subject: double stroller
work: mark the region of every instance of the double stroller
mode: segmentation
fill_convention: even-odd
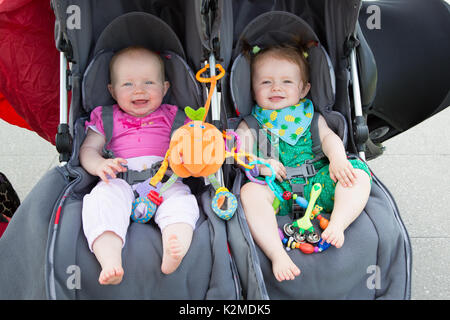
[[[309,50],[312,89],[310,96],[317,111],[323,115],[332,129],[341,136],[350,155],[363,156],[363,141],[356,134],[364,124],[360,110],[351,108],[361,102],[361,92],[366,98],[375,95],[366,88],[358,88],[358,77],[356,53],[371,54],[368,46],[356,46],[356,40],[363,35],[355,31],[361,1],[212,1],[199,0],[191,1],[99,1],[80,0],[76,1],[51,1],[56,17],[56,46],[61,52],[61,120],[57,140],[61,164],[45,174],[22,203],[0,241],[0,253],[2,270],[15,270],[0,277],[0,298],[55,299],[344,299],[410,299],[411,251],[408,236],[393,199],[381,182],[374,175],[370,198],[362,214],[347,230],[345,245],[340,249],[332,248],[320,254],[306,255],[297,250],[290,252],[290,256],[303,272],[295,280],[278,283],[273,276],[270,262],[252,239],[239,198],[240,189],[245,181],[243,170],[227,162],[217,174],[217,181],[228,188],[238,198],[238,209],[229,221],[220,220],[210,207],[215,190],[201,178],[184,179],[199,202],[200,214],[190,249],[177,271],[169,275],[162,274],[160,270],[162,247],[160,230],[152,220],[148,224],[130,223],[126,243],[122,253],[125,273],[122,283],[116,286],[102,286],[97,282],[100,266],[89,249],[81,226],[81,209],[83,196],[91,190],[98,180],[81,168],[78,157],[80,146],[85,136],[84,123],[95,106],[112,104],[112,99],[107,90],[109,61],[115,51],[130,45],[141,45],[161,53],[171,88],[164,101],[179,106],[180,111],[173,129],[183,124],[183,106],[202,107],[207,98],[209,86],[195,81],[195,72],[208,63],[212,66],[219,62],[228,73],[218,83],[211,100],[211,110],[207,120],[221,130],[234,129],[250,113],[252,104],[249,65],[242,53],[242,41],[261,47],[290,41],[297,36],[318,44]],[[278,217],[280,227],[288,222],[291,216]],[[70,113],[67,108],[67,90],[71,90]],[[215,76],[216,70],[209,68],[210,76]]]

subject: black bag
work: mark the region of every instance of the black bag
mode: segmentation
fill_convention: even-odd
[[[20,200],[16,192],[11,184],[7,178],[4,174],[0,172],[0,222],[9,222],[3,215],[11,219],[16,210],[20,204]]]

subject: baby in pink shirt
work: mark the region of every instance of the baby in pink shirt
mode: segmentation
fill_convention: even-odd
[[[111,82],[108,86],[111,95],[118,102],[113,107],[113,130],[111,140],[107,147],[114,152],[116,158],[104,159],[102,152],[106,139],[101,115],[102,106],[95,108],[91,113],[91,119],[86,124],[87,135],[80,149],[80,162],[84,169],[91,174],[100,177],[100,181],[83,200],[82,219],[84,232],[88,242],[90,250],[94,253],[102,268],[99,278],[100,284],[119,284],[122,280],[124,273],[122,265],[121,254],[129,224],[134,193],[133,188],[125,180],[117,178],[116,174],[130,169],[139,171],[150,167],[153,163],[162,160],[169,146],[171,129],[177,110],[176,106],[161,103],[170,85],[164,79],[164,65],[162,59],[156,54],[142,47],[130,47],[120,51],[113,56],[110,65]],[[170,274],[176,270],[189,249],[199,212],[198,204],[190,189],[179,180],[161,195],[164,199],[155,214],[155,221],[162,231],[163,253],[161,268],[163,273]]]
[[[170,135],[171,129],[178,107],[173,105],[163,104],[157,109],[145,117],[136,117],[126,113],[116,103],[113,107],[113,135],[107,149],[114,150],[115,157],[125,158],[129,158],[152,155],[157,156],[164,157],[170,143]],[[103,136],[105,136],[102,120],[102,107],[98,105],[91,113],[91,121],[86,122],[86,127],[90,128]]]

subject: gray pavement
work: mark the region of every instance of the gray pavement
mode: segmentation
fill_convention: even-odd
[[[369,162],[370,166],[374,173],[387,187],[395,199],[411,239],[413,254],[412,299],[450,299],[450,206],[450,107],[445,110],[405,132],[385,142],[386,151],[382,156]]]
[[[391,139],[385,143],[386,151],[380,158],[370,161],[369,165],[377,176],[387,187],[395,199],[411,239],[413,254],[412,299],[450,299],[450,277],[449,273],[450,259],[450,182],[450,125],[450,108],[449,108],[400,135]],[[54,146],[39,137],[36,133],[10,125],[0,119],[0,169],[10,180],[22,200],[26,197],[36,183],[46,171],[58,164],[58,155]]]

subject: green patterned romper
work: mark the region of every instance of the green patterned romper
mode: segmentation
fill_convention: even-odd
[[[286,167],[292,167],[301,166],[307,160],[314,159],[315,155],[312,151],[312,147],[313,143],[311,137],[311,131],[307,130],[301,138],[297,141],[296,145],[293,146],[275,136],[267,133],[268,138],[271,142],[274,148],[278,146],[280,162]],[[307,183],[304,188],[304,197],[309,201],[312,184],[319,183],[322,185],[322,191],[316,203],[322,207],[325,212],[331,212],[334,205],[334,195],[336,183],[330,178],[329,171],[329,162],[327,158],[323,158],[313,164],[316,170],[316,175],[308,179]],[[295,183],[305,183],[305,178],[294,178],[290,181],[286,180],[281,183],[276,179],[276,187],[281,194],[285,191],[292,191],[290,182]],[[371,179],[371,174],[366,164],[362,161],[358,159],[349,159],[350,162],[354,168],[361,169],[365,171]],[[279,215],[286,215],[291,212],[292,204],[292,200],[282,202],[280,206]],[[258,154],[259,157],[259,149]]]

